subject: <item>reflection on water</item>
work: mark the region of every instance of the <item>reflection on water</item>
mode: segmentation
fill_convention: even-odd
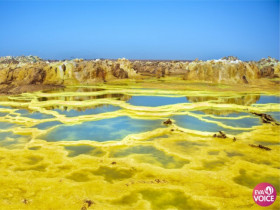
[[[39,125],[33,126],[35,127],[42,130],[50,128],[54,126],[62,124],[61,122],[57,121],[50,121],[52,122],[48,122],[37,124]]]
[[[117,100],[119,100],[126,101],[130,99],[130,96],[122,94],[101,94],[103,95],[89,96],[65,96],[47,97],[40,97],[39,96],[38,101],[49,101],[53,100],[68,101],[82,101],[98,99],[109,98],[113,98]]]
[[[227,96],[199,96],[175,97],[171,94],[165,96],[145,95],[136,95],[132,96],[127,94],[113,93],[106,93],[107,89],[84,87],[68,87],[55,91],[42,91],[49,94],[42,96],[36,96],[37,100],[46,112],[42,113],[39,111],[30,110],[29,105],[23,108],[19,107],[13,113],[9,113],[5,110],[0,112],[0,117],[4,117],[8,116],[16,119],[18,114],[22,117],[39,120],[55,119],[47,122],[40,122],[33,126],[41,130],[49,129],[56,126],[55,129],[45,134],[44,138],[49,141],[71,140],[76,141],[81,139],[98,141],[119,140],[130,134],[148,131],[162,126],[163,119],[158,115],[159,120],[134,119],[133,114],[128,117],[113,117],[113,112],[128,108],[121,106],[115,106],[113,100],[111,104],[105,104],[82,106],[73,104],[69,105],[65,102],[69,101],[73,102],[77,101],[97,101],[103,99],[121,100],[132,106],[151,107],[160,107],[165,105],[188,104],[202,102],[207,102],[215,104],[234,104],[248,106],[255,103],[275,103],[280,101],[278,96],[251,95],[247,94],[233,97]],[[242,112],[237,112],[233,110],[206,108],[202,110],[192,110],[192,113],[197,114],[204,119],[201,119],[195,115],[177,115],[174,113],[168,117],[175,120],[176,125],[187,129],[211,132],[215,132],[222,130],[230,134],[237,134],[245,131],[244,128],[251,128],[254,126],[261,125],[260,119],[250,113]],[[108,119],[101,119],[97,121],[77,123],[73,125],[64,125],[60,119],[56,119],[55,112],[62,116],[68,117],[93,116],[112,112],[112,118]],[[13,101],[10,107],[16,107],[17,102],[21,105],[20,100],[24,101],[31,100],[30,96],[25,97],[20,95],[11,97],[4,96],[0,101]],[[14,127],[18,123],[5,122],[1,122],[1,129],[6,129]],[[272,112],[271,115],[277,120],[279,120],[279,112]],[[74,92],[84,94],[75,96]],[[45,113],[49,110],[53,112],[49,114]],[[232,129],[229,127],[237,127],[240,129]],[[54,100],[58,102],[48,104]],[[4,109],[9,106],[0,106]],[[210,116],[203,116],[206,114]]]
[[[187,99],[184,97],[170,97],[152,96],[134,96],[127,102],[129,103],[136,106],[146,106],[153,107],[167,105],[181,103],[189,103]]]
[[[68,117],[73,117],[83,115],[91,115],[103,113],[107,112],[111,112],[116,111],[121,109],[120,107],[109,105],[98,105],[100,106],[92,107],[93,108],[87,107],[83,107],[72,109],[74,108],[64,107],[64,109],[53,109],[53,110],[58,112],[59,113],[67,116]],[[48,107],[47,109],[49,109]]]
[[[139,133],[149,131],[162,126],[162,122],[159,120],[144,120],[132,119],[128,117],[115,117],[117,118],[106,119],[95,121],[85,122],[81,124],[70,126],[64,125],[54,129],[50,133],[40,138],[50,141],[68,141],[89,140],[93,140],[103,142],[101,141],[119,140],[123,139],[127,135],[135,133]]]
[[[63,87],[59,89],[53,90],[44,90],[41,92],[46,93],[51,93],[66,92],[91,92],[102,91],[106,89],[99,88],[85,87],[73,87],[67,86],[69,87]]]
[[[278,96],[270,96],[262,95],[258,101],[255,103],[260,104],[275,103],[280,103],[280,97]]]
[[[188,96],[186,97],[188,101],[195,103],[197,102],[212,101],[216,101],[220,98],[219,97],[207,96]]]
[[[216,116],[220,117],[218,116],[230,117],[234,117],[247,116],[248,114],[248,113],[232,111],[230,110],[218,110],[210,109],[206,109],[202,111],[193,111],[191,112],[197,114],[202,115],[206,114]]]
[[[233,97],[224,97],[202,96],[195,96],[197,97],[188,96],[187,98],[189,101],[194,103],[197,102],[213,101],[214,103],[223,104],[233,104],[240,105],[249,106],[257,102],[260,98],[260,96],[258,95],[241,95],[243,96]],[[217,115],[222,115],[229,116],[229,115],[234,113],[234,111],[230,110],[219,110],[211,109],[208,109],[201,111],[206,114]]]
[[[180,116],[176,116],[172,117],[176,122],[177,125],[181,127],[193,130],[196,130],[210,132],[225,131],[226,133],[233,134],[237,134],[245,131],[241,129],[239,130],[233,130],[225,128],[222,127],[214,123],[211,123],[203,121],[191,116],[185,115],[178,115]],[[239,127],[241,127],[240,124],[236,123],[234,124],[238,126]],[[222,121],[221,119],[220,121]]]
[[[258,95],[241,95],[243,96],[233,97],[222,97],[204,96],[197,96],[195,97],[191,96],[187,96],[187,99],[191,102],[197,102],[212,101],[216,101],[217,103],[234,104],[240,105],[244,105],[248,106],[257,102],[260,98],[260,96]]]
[[[20,113],[21,115],[21,116],[30,118],[35,119],[46,119],[53,118],[53,116],[45,114],[38,112],[31,112],[30,110],[20,109],[22,110],[18,110],[14,113]]]
[[[271,115],[275,120],[280,121],[280,112],[267,112],[267,114]]]
[[[237,127],[245,128],[249,128],[254,126],[261,125],[261,123],[260,119],[256,117],[252,118],[252,116],[246,115],[230,114],[226,116],[230,117],[247,116],[248,116],[248,118],[236,119],[237,120],[227,119],[218,119],[211,117],[207,117],[203,118],[206,119],[218,121],[230,126]]]

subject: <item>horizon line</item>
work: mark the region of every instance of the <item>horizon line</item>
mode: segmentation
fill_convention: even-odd
[[[224,57],[234,57],[241,61],[259,61],[263,59],[267,59],[269,58],[277,60],[280,58],[276,58],[271,56],[264,57],[259,59],[246,60],[242,60],[235,56],[229,55],[231,56],[226,56],[216,59],[218,58],[206,59],[201,59],[197,58],[193,59],[156,59],[150,58],[152,59],[143,58],[139,58],[135,59],[135,58],[132,59],[124,57],[114,58],[104,58],[100,57],[92,58],[88,58],[76,57],[72,56],[68,58],[58,59],[45,58],[35,55],[21,55],[15,56],[11,55],[8,55],[4,56],[0,56],[0,58],[5,57],[14,57],[12,58],[19,57],[26,57],[30,56],[37,57],[43,60],[48,61],[61,61],[78,59],[89,60],[98,60],[96,59],[105,60],[111,60],[126,59],[132,61],[193,61],[197,59],[200,61],[204,61],[219,60],[223,60]]]

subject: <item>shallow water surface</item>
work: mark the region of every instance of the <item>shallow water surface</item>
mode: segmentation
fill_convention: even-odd
[[[72,110],[70,106],[70,108],[61,110],[62,109],[52,109],[55,111],[59,113],[67,116],[68,117],[73,117],[83,115],[91,115],[108,112],[112,112],[118,110],[122,109],[121,108],[116,106],[108,105],[102,105],[102,104],[97,107],[93,107],[91,108],[87,107],[79,108],[72,108]]]
[[[272,96],[262,95],[261,94],[260,99],[255,103],[260,104],[275,103],[280,103],[280,96]]]
[[[132,96],[130,100],[128,100],[128,104],[129,103],[136,106],[145,106],[152,107],[168,105],[172,104],[183,103],[189,103],[189,102],[186,97],[170,97],[152,96]]]
[[[128,117],[115,117],[117,118],[105,119],[97,121],[92,121],[86,122],[76,125],[63,125],[56,128],[49,133],[45,136],[41,136],[41,138],[50,141],[73,141],[86,140],[103,141],[120,140],[130,134],[144,132],[158,128],[162,126],[161,121],[157,120],[146,120],[132,119]]]

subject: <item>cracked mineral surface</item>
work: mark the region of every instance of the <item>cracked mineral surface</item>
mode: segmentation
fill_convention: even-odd
[[[274,87],[242,86],[200,83],[189,83],[185,81],[167,80],[159,82],[155,79],[144,82],[138,82],[127,80],[115,83],[83,86],[67,86],[59,90],[41,91],[0,97],[0,207],[6,209],[47,209],[93,209],[240,209],[258,208],[252,198],[252,190],[259,182],[269,182],[280,192],[280,163],[279,126],[274,123],[263,123],[261,118],[254,113],[271,115],[275,122],[280,122],[280,94]],[[278,198],[270,207],[277,209],[280,203]],[[249,145],[261,145],[271,150],[266,150]],[[214,137],[222,134],[223,138]]]

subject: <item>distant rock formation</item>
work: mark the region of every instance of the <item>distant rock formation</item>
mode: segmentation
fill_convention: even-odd
[[[256,63],[256,64],[260,70],[261,77],[272,78],[276,78],[280,77],[280,64],[279,60],[269,57],[266,59],[264,58],[257,62]]]
[[[134,70],[138,73],[142,75],[146,75],[150,76],[154,75],[158,78],[170,75],[182,75],[186,72],[186,68],[189,62],[173,61],[134,61],[132,64]]]
[[[222,60],[235,61],[239,60],[237,57],[233,56],[226,56],[228,57],[223,57]]]
[[[243,62],[239,60],[234,59],[225,60],[224,58],[219,60],[214,60],[194,62],[189,63],[184,77],[185,80],[194,80],[207,81],[217,83],[222,83],[237,84],[239,83],[244,84],[251,83],[255,80],[260,78],[260,72],[258,68],[254,63],[250,62]]]
[[[116,61],[104,60],[94,60],[88,61],[80,60],[74,59],[76,60],[65,61],[51,62],[38,60],[37,62],[29,62],[9,63],[5,62],[0,65],[0,84],[13,85],[43,84],[62,85],[87,84],[93,84],[97,82],[105,82],[109,80],[131,78],[136,78],[137,74],[133,68],[131,62],[125,59],[120,59]],[[29,59],[25,59],[25,61]]]
[[[61,61],[47,61],[35,56],[19,56],[17,57],[8,56],[0,58],[0,89],[24,85],[65,85],[88,84],[94,84],[98,82],[104,82],[121,79],[133,79],[150,77],[154,77],[158,78],[175,75],[181,75],[183,80],[196,81],[205,81],[215,83],[238,84],[255,84],[260,77],[269,78],[274,78],[279,76],[280,70],[280,64],[278,60],[270,58],[261,60],[257,62],[244,62],[233,56],[229,56],[218,60],[201,61],[197,59],[194,61],[130,61],[126,59],[110,60],[89,60],[77,59]]]
[[[11,64],[28,63],[34,63],[42,61],[42,59],[37,56],[33,56],[29,55],[31,56],[15,56],[17,57],[10,56],[0,57],[0,64]]]

